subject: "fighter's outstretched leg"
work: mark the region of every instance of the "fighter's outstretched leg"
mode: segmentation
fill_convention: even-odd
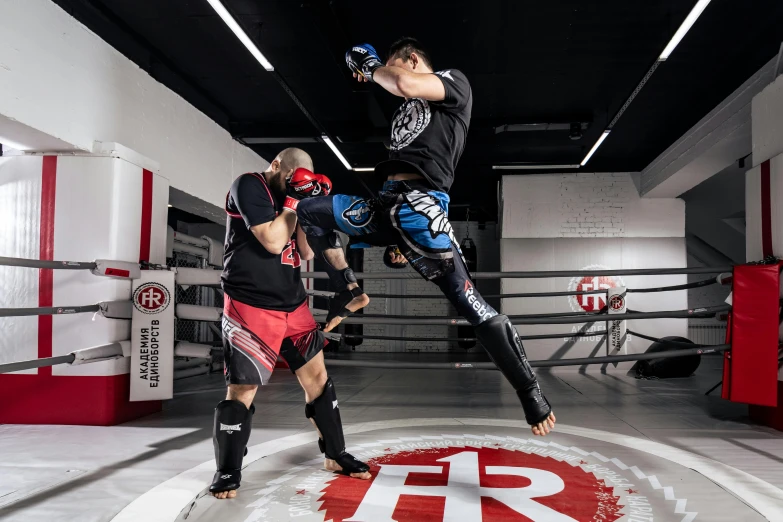
[[[546,435],[554,426],[556,419],[548,402],[540,389],[537,379],[527,360],[524,348],[516,330],[509,320],[507,316],[499,314],[489,305],[475,288],[459,251],[453,246],[453,268],[447,263],[447,268],[438,270],[424,265],[438,262],[421,257],[408,259],[413,267],[422,274],[437,274],[432,280],[457,309],[458,313],[473,325],[477,337],[488,353],[490,357],[514,388],[522,404],[526,420],[530,426],[534,435]]]
[[[366,224],[347,231],[350,235],[360,235],[372,218],[368,204],[362,199],[350,196],[336,195],[303,200],[298,204],[297,213],[300,224],[307,235],[308,243],[313,250],[325,263],[326,271],[336,289],[336,294],[330,303],[324,331],[328,332],[335,328],[343,319],[369,304],[370,299],[359,286],[353,271],[348,265],[339,237],[334,230],[342,230],[335,218],[335,213],[356,212],[350,215],[357,223],[366,218]]]

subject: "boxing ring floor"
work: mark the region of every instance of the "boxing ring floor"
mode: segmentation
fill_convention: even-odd
[[[165,403],[164,412],[116,427],[38,426],[0,425],[0,520],[47,521],[167,520],[300,520],[349,519],[359,508],[377,518],[396,509],[361,499],[397,499],[395,520],[441,520],[451,508],[452,520],[495,520],[529,520],[518,513],[535,514],[535,520],[556,520],[558,513],[580,519],[595,510],[611,520],[765,520],[761,513],[783,512],[783,433],[749,424],[746,408],[703,393],[721,378],[719,358],[705,358],[695,377],[687,379],[639,380],[615,374],[583,373],[566,368],[539,372],[539,377],[562,426],[551,436],[531,442],[527,431],[518,426],[522,415],[515,394],[498,372],[399,370],[334,368],[331,372],[337,390],[349,448],[380,466],[407,466],[408,474],[398,499],[382,488],[395,480],[391,476],[371,486],[320,472],[312,428],[303,416],[303,395],[291,373],[278,370],[258,396],[243,485],[237,501],[227,502],[191,495],[184,486],[205,488],[213,472],[202,464],[212,459],[212,410],[224,393],[221,375],[194,377],[177,382],[177,397]],[[480,482],[482,498],[477,509],[468,498],[479,490],[451,488],[460,482]],[[538,475],[515,476],[515,469],[539,469]],[[521,488],[540,487],[536,502]]]

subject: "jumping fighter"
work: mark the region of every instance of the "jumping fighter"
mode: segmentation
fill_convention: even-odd
[[[336,231],[342,231],[355,241],[375,246],[396,245],[402,255],[417,272],[437,285],[462,316],[474,326],[476,335],[495,363],[515,389],[534,435],[546,435],[554,426],[556,419],[527,360],[523,346],[516,330],[505,315],[500,315],[484,300],[473,284],[447,216],[450,190],[456,166],[464,150],[471,116],[472,92],[466,76],[457,69],[434,70],[429,56],[416,39],[404,38],[391,45],[385,65],[370,44],[357,45],[346,52],[346,63],[358,81],[376,83],[390,93],[405,99],[392,121],[390,158],[375,167],[375,174],[387,179],[376,198],[366,199],[354,196],[338,195],[303,200],[298,208],[298,217],[311,247],[324,261],[331,280],[338,290],[331,303],[325,331],[333,329],[341,320],[369,303],[369,299],[358,285],[354,273],[348,266]],[[385,255],[394,265],[401,265],[392,248]]]
[[[309,310],[306,293],[300,277],[300,260],[314,258],[305,235],[297,224],[296,209],[302,200],[328,194],[332,185],[328,177],[312,172],[313,164],[309,155],[300,149],[290,148],[282,151],[262,174],[250,173],[239,176],[232,184],[226,199],[227,224],[222,285],[225,294],[222,325],[227,395],[215,408],[213,439],[217,469],[209,490],[217,499],[234,498],[240,485],[242,461],[250,435],[254,410],[253,400],[259,385],[268,384],[279,353],[283,356],[305,392],[305,414],[315,425],[319,434],[319,448],[325,455],[325,469],[369,480],[369,467],[346,452],[342,425],[334,385],[326,370],[322,351],[325,340]]]

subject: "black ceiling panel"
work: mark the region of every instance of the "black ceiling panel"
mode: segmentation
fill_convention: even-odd
[[[343,141],[339,146],[354,165],[367,166],[383,159],[389,120],[400,101],[376,86],[355,84],[344,66],[343,55],[349,45],[369,41],[382,53],[399,36],[415,36],[430,48],[436,68],[459,68],[468,75],[474,90],[473,120],[466,150],[452,192],[452,202],[481,205],[493,212],[496,208],[496,183],[501,173],[491,170],[491,164],[515,162],[579,163],[663,49],[696,0],[603,0],[599,2],[520,0],[418,0],[415,5],[361,0],[222,0],[273,65],[279,75],[323,128]],[[148,72],[240,138],[317,136],[318,131],[275,79],[254,60],[204,0],[54,0],[59,5]],[[594,171],[639,171],[776,54],[783,36],[783,3],[778,0],[713,0],[669,60],[661,65],[587,167]],[[361,188],[346,189],[352,178],[323,144],[307,144],[319,170],[333,177],[339,190],[361,194]],[[581,140],[570,140],[567,131],[494,133],[493,127],[506,124],[583,122],[588,125]],[[252,146],[269,158],[281,145]]]

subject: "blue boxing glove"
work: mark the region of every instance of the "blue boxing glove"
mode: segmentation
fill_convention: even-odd
[[[368,81],[373,81],[373,74],[376,69],[383,66],[379,56],[373,46],[366,44],[362,44],[352,47],[345,55],[346,63],[351,72],[362,77]]]

